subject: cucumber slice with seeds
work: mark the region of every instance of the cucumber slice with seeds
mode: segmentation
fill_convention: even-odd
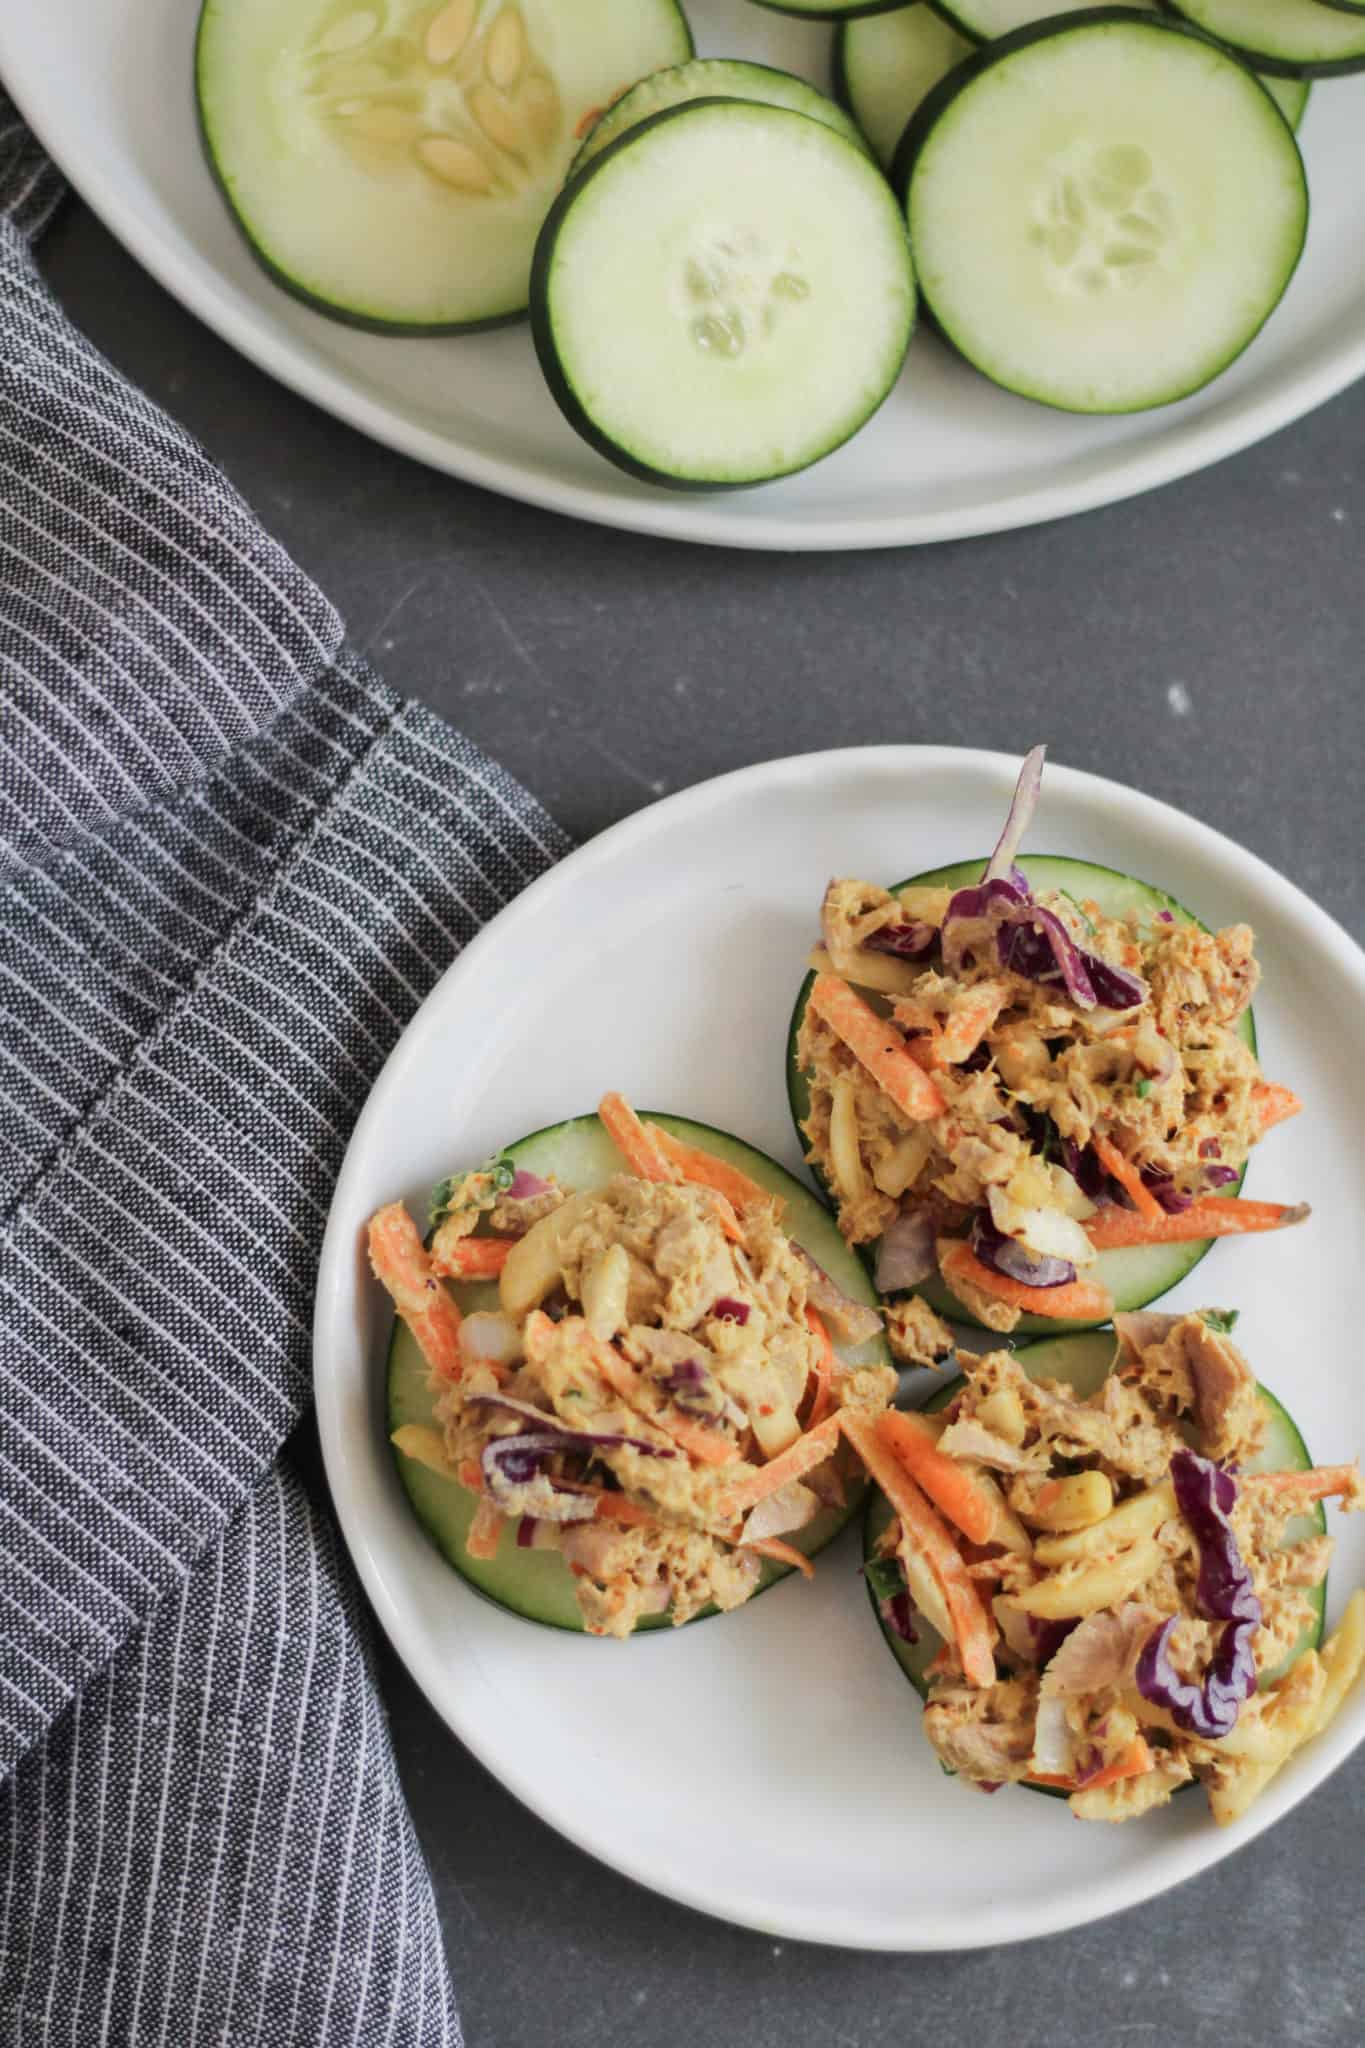
[[[863,134],[844,109],[804,79],[767,65],[738,60],[698,59],[650,75],[612,104],[590,130],[570,169],[571,177],[619,137],[654,114],[704,98],[732,98],[790,109],[821,122],[861,149],[865,147]]]
[[[1299,260],[1307,228],[1307,185],[1293,134],[1274,102],[1241,62],[1176,22],[1116,7],[1065,16],[1003,37],[968,59],[933,91],[910,122],[897,154],[892,180],[903,194],[922,290],[938,326],[966,359],[1001,386],[1061,410],[1116,415],[1171,403],[1204,387],[1248,346],[1278,303]]]
[[[1182,923],[1200,922],[1168,892],[1114,870],[1062,856],[1024,855],[1017,862],[1036,892],[1063,892],[1077,902],[1092,898],[1108,916],[1121,917],[1134,909],[1148,919],[1165,910]],[[1211,1239],[1188,1243],[1130,1248],[1102,1253],[1090,1272],[1108,1288],[1119,1311],[1133,1310],[1156,1301],[1186,1277],[1211,1249]],[[808,974],[798,995],[788,1035],[787,1077],[789,1102],[800,1142],[806,1146],[800,1125],[809,1112],[809,1088],[796,1056],[797,1040],[813,976]],[[968,888],[979,882],[985,862],[980,858],[937,868],[893,885],[896,890],[908,887]],[[913,1291],[922,1294],[939,1313],[971,1327],[982,1327],[937,1275]],[[1028,1314],[1017,1324],[1014,1336],[1075,1333],[1077,1324]],[[1239,1018],[1238,1033],[1254,1052],[1256,1045],[1254,1018],[1250,1008]],[[1235,1184],[1222,1191],[1230,1196],[1239,1193],[1246,1169]],[[875,1246],[863,1251],[870,1271],[875,1265]]]
[[[849,439],[886,398],[900,370],[914,321],[915,289],[904,222],[882,175],[865,152],[823,123],[783,108],[713,98],[660,112],[616,139],[573,180],[550,213],[537,246],[532,281],[532,333],[549,386],[567,419],[599,452],[632,475],[685,489],[727,488],[766,481],[805,467]]]
[[[494,1560],[471,1558],[464,1547],[477,1499],[468,1489],[395,1451],[395,1465],[413,1510],[442,1555],[475,1590],[523,1618],[568,1631],[583,1632],[568,1566],[559,1551],[518,1548],[506,1529]],[[844,1291],[859,1302],[876,1303],[863,1267],[844,1244],[827,1212],[804,1187],[767,1155],[711,1127],[672,1115],[644,1112],[681,1139],[736,1166],[756,1182],[784,1198],[786,1228]],[[601,1187],[625,1165],[595,1114],[549,1127],[507,1148],[515,1165],[579,1192]],[[388,1355],[387,1412],[389,1432],[408,1424],[432,1425],[434,1402],[421,1353],[404,1324],[396,1321]],[[827,1510],[788,1539],[810,1557],[822,1550],[861,1507],[861,1488],[853,1487],[845,1507]],[[466,1313],[497,1306],[497,1286],[484,1283],[458,1285],[453,1293]],[[884,1341],[878,1337],[861,1346],[837,1346],[841,1357],[856,1364],[889,1363]],[[786,1576],[791,1568],[764,1561],[759,1593]],[[664,1615],[643,1617],[636,1632],[672,1625]]]
[[[883,167],[889,168],[907,122],[929,92],[976,47],[956,27],[921,0],[914,5],[841,24],[836,31],[834,55],[835,94],[848,106]]]
[[[253,252],[279,284],[326,314],[377,331],[446,332],[498,323],[524,314],[534,239],[578,145],[575,130],[582,117],[627,83],[692,55],[691,34],[675,0],[466,0],[205,0],[197,29],[196,88],[201,128],[211,168]]]
[[[1028,1346],[1016,1355],[1031,1378],[1050,1378],[1067,1383],[1082,1398],[1095,1392],[1108,1374],[1115,1352],[1115,1337],[1108,1331],[1062,1337]],[[1259,1391],[1267,1416],[1267,1437],[1263,1451],[1246,1470],[1308,1470],[1313,1462],[1297,1426],[1277,1398],[1262,1386]],[[914,1618],[918,1642],[908,1645],[886,1628],[869,1586],[873,1608],[889,1650],[922,1699],[928,1698],[927,1669],[942,1641],[921,1615]],[[1306,1650],[1316,1648],[1322,1639],[1326,1597],[1325,1583],[1310,1593],[1315,1616],[1283,1663],[1261,1675],[1262,1690],[1283,1674]],[[892,1510],[879,1489],[870,1490],[863,1525],[864,1561],[874,1559],[878,1540],[892,1518]],[[1286,1527],[1284,1541],[1286,1545],[1326,1532],[1326,1516],[1320,1504],[1310,1512],[1294,1518]],[[937,1412],[950,1404],[965,1383],[959,1378],[940,1388],[926,1405],[926,1412]],[[1055,1788],[1029,1786],[1029,1790],[1067,1797]]]

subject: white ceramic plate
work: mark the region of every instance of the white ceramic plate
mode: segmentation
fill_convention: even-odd
[[[373,1604],[400,1654],[449,1726],[516,1795],[582,1847],[647,1885],[705,1911],[775,1934],[874,1949],[964,1948],[1053,1932],[1143,1900],[1241,1846],[1319,1783],[1365,1733],[1365,1693],[1275,1782],[1240,1829],[1217,1831],[1198,1795],[1130,1828],[1081,1827],[1061,1804],[1014,1789],[986,1799],[945,1778],[918,1730],[919,1704],[884,1647],[860,1581],[856,1530],[822,1555],[814,1584],[788,1580],[739,1613],[621,1645],[540,1629],[481,1601],[438,1556],[407,1509],[384,1437],[381,1390],[390,1312],[365,1272],[361,1233],[368,1213],[398,1195],[420,1211],[435,1180],[526,1131],[594,1106],[606,1087],[734,1130],[800,1170],[784,1100],[784,1034],[819,896],[832,871],[893,876],[988,850],[997,833],[1018,764],[997,755],[933,748],[881,748],[805,756],[748,769],[669,798],[619,825],[563,862],[493,922],[437,985],[394,1052],[357,1127],[338,1186],[324,1246],[316,1316],[316,1385],[325,1462],[345,1533]],[[1336,925],[1270,869],[1180,813],[1087,775],[1050,767],[1033,847],[1095,859],[1160,882],[1212,922],[1253,921],[1266,976],[1257,1016],[1266,1071],[1297,1086],[1310,1106],[1255,1159],[1253,1192],[1315,1202],[1313,1222],[1280,1238],[1219,1246],[1170,1302],[1241,1305],[1240,1333],[1261,1376],[1284,1396],[1318,1455],[1336,1460],[1365,1446],[1365,1381],[1341,1349],[1365,1203],[1365,959]],[[1341,1522],[1329,1615],[1365,1573],[1365,1518]]]
[[[84,0],[76,38],[71,10],[50,0],[4,0],[0,8],[0,76],[84,198],[156,278],[227,340],[274,376],[364,432],[420,460],[511,496],[609,525],[712,543],[779,549],[865,548],[973,535],[1058,517],[1130,495],[1198,469],[1251,443],[1327,399],[1365,371],[1365,238],[1360,227],[1365,175],[1365,78],[1319,84],[1303,127],[1314,209],[1307,253],[1285,303],[1245,356],[1204,394],[1157,413],[1110,421],[1066,417],[994,389],[922,331],[897,391],[850,445],[803,475],[753,491],[698,499],[627,480],[571,433],[542,384],[526,327],[455,339],[404,341],[355,333],[300,306],[267,281],[236,232],[201,160],[189,80],[196,0]],[[829,26],[795,23],[741,0],[685,0],[701,53],[755,56],[829,83]]]

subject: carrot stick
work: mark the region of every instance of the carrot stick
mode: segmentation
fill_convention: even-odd
[[[783,1452],[752,1474],[740,1480],[728,1490],[725,1503],[727,1511],[740,1515],[781,1487],[802,1477],[832,1455],[838,1440],[840,1421],[837,1414],[827,1418],[816,1427],[808,1430]]]
[[[723,1195],[735,1210],[741,1210],[751,1202],[770,1199],[763,1188],[740,1170],[701,1148],[688,1145],[655,1123],[649,1122],[642,1127],[682,1179],[696,1185],[708,1187]]]
[[[744,1246],[746,1241],[743,1227],[729,1199],[717,1189],[711,1189],[710,1193],[716,1218],[724,1235],[730,1242]]]
[[[1293,1090],[1281,1084],[1261,1082],[1254,1085],[1251,1092],[1262,1132],[1298,1114],[1303,1108],[1302,1101]]]
[[[626,1526],[651,1525],[657,1518],[655,1514],[623,1494],[619,1493],[598,1492],[595,1501],[595,1518],[600,1521],[614,1522]]]
[[[490,1560],[496,1557],[504,1521],[503,1515],[488,1497],[481,1497],[467,1535],[465,1548],[468,1555],[477,1559]]]
[[[951,1457],[941,1452],[917,1416],[889,1409],[877,1418],[876,1432],[895,1458],[935,1504],[973,1543],[983,1545],[991,1542],[997,1518],[995,1504],[977,1483],[974,1475]]]
[[[833,1347],[824,1322],[816,1310],[808,1305],[806,1309],[806,1320],[820,1346],[818,1361],[813,1370],[815,1382],[815,1394],[805,1428],[808,1432],[820,1426],[830,1412],[832,1397],[832,1386],[836,1363]]]
[[[1108,1291],[1094,1283],[1080,1280],[1050,1288],[1032,1288],[995,1272],[980,1261],[965,1241],[957,1240],[940,1255],[940,1269],[950,1287],[958,1280],[1021,1310],[1066,1320],[1100,1321],[1108,1318],[1114,1305]],[[1128,1216],[1132,1212],[1114,1212]]]
[[[941,1590],[955,1632],[959,1656],[968,1682],[982,1687],[993,1683],[996,1675],[993,1651],[994,1627],[949,1531],[916,1483],[896,1459],[870,1419],[841,1410],[839,1417],[841,1428],[900,1519],[903,1539],[912,1546]]]
[[[928,1065],[939,1069],[958,1064],[968,1059],[994,1024],[1009,998],[1009,992],[1003,985],[988,982],[978,985],[969,1001],[964,1003],[946,1018],[941,1034],[931,1042]]]
[[[735,1462],[738,1457],[737,1447],[719,1432],[667,1408],[657,1411],[645,1405],[640,1398],[646,1388],[643,1376],[612,1346],[594,1338],[591,1342],[592,1357],[598,1369],[612,1388],[649,1420],[671,1437],[699,1463],[714,1466]]]
[[[599,1119],[635,1174],[646,1180],[658,1182],[674,1182],[680,1177],[626,1099],[618,1092],[609,1092],[598,1104]]]
[[[495,1278],[500,1272],[518,1239],[507,1237],[479,1237],[465,1236],[433,1253],[432,1263],[434,1271],[448,1277],[469,1280]]]
[[[1162,1213],[1158,1222],[1117,1207],[1102,1210],[1085,1225],[1090,1241],[1099,1250],[1160,1243],[1183,1242],[1279,1229],[1302,1221],[1311,1213],[1307,1204],[1289,1205],[1227,1197],[1206,1197],[1179,1214]]]
[[[742,1547],[769,1559],[795,1567],[806,1579],[813,1579],[815,1575],[814,1565],[806,1555],[794,1546],[775,1536],[745,1543]]]
[[[810,1007],[825,1021],[901,1111],[912,1121],[927,1121],[943,1114],[947,1104],[937,1085],[909,1055],[899,1034],[846,983],[832,975],[816,975],[809,998]]]
[[[431,1371],[454,1381],[461,1376],[462,1364],[458,1340],[462,1317],[458,1307],[435,1273],[416,1226],[401,1203],[393,1202],[375,1213],[368,1224],[368,1249],[373,1272],[392,1297],[398,1315],[411,1331]]]
[[[1123,1188],[1133,1202],[1137,1213],[1153,1222],[1160,1222],[1166,1213],[1151,1191],[1146,1187],[1136,1166],[1125,1157],[1109,1139],[1098,1134],[1092,1134],[1091,1143],[1097,1157],[1107,1173]]]
[[[1112,1763],[1093,1776],[1083,1781],[1063,1775],[1031,1772],[1027,1782],[1072,1791],[1099,1789],[1119,1781],[1142,1775],[1154,1767],[1155,1758],[1144,1738],[1138,1735]]]

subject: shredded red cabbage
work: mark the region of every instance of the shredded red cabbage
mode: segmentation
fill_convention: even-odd
[[[996,938],[1000,962],[1010,971],[1041,985],[1061,983],[1070,997],[1082,1008],[1094,1008],[1098,1000],[1082,954],[1056,913],[1032,903],[1003,927]]]
[[[1003,1234],[996,1228],[987,1211],[981,1210],[974,1215],[969,1238],[971,1248],[981,1262],[1002,1275],[1029,1287],[1046,1288],[1069,1284],[1076,1279],[1076,1268],[1070,1261],[1032,1252],[1018,1241]]]
[[[880,1617],[889,1631],[907,1644],[914,1645],[919,1639],[913,1625],[914,1609],[908,1591],[903,1590],[890,1598],[882,1601],[879,1608]]]
[[[712,1306],[710,1313],[712,1318],[733,1322],[741,1327],[747,1324],[751,1311],[749,1305],[732,1297],[718,1297]]]
[[[1140,1169],[1140,1177],[1143,1184],[1168,1214],[1181,1214],[1192,1205],[1193,1197],[1179,1189],[1171,1176],[1149,1166]]]
[[[1219,1159],[1221,1155],[1221,1143],[1214,1137],[1210,1137],[1201,1142],[1198,1150],[1200,1159]]]
[[[1227,1470],[1183,1448],[1171,1457],[1171,1477],[1180,1510],[1197,1539],[1200,1560],[1195,1599],[1206,1618],[1226,1622],[1202,1685],[1182,1679],[1170,1659],[1170,1638],[1178,1617],[1170,1617],[1146,1642],[1137,1662],[1136,1681],[1145,1698],[1168,1709],[1179,1726],[1203,1740],[1218,1740],[1232,1731],[1242,1703],[1256,1690],[1257,1673],[1250,1643],[1262,1620],[1262,1607],[1228,1518],[1237,1496],[1237,1483]]]
[[[1023,761],[1002,832],[982,878],[988,882],[1018,873],[1013,866],[1015,857],[1030,824],[1039,799],[1046,747],[1039,745],[1030,750]]]
[[[1173,914],[1168,910],[1162,910],[1156,912],[1156,921],[1171,924],[1175,922]]]
[[[1092,952],[1082,950],[1081,955],[1097,1000],[1102,1007],[1119,1011],[1139,1006],[1146,999],[1146,986],[1139,977]]]
[[[913,920],[894,923],[880,928],[863,941],[863,949],[912,960],[922,959],[931,951],[938,938],[937,927],[922,921]]]
[[[516,1546],[522,1548],[532,1547],[534,1542],[536,1523],[536,1518],[529,1516],[522,1516],[518,1522],[516,1534]]]
[[[1209,1186],[1214,1187],[1229,1185],[1237,1181],[1239,1177],[1238,1170],[1228,1165],[1208,1165],[1204,1171],[1204,1179]]]
[[[674,1451],[620,1433],[583,1430],[563,1423],[531,1405],[501,1394],[469,1395],[469,1405],[491,1405],[526,1418],[536,1427],[492,1440],[482,1450],[480,1463],[489,1492],[495,1500],[506,1499],[509,1488],[524,1487],[543,1473],[551,1458],[561,1453],[588,1452],[598,1449],[631,1448],[644,1455],[671,1457]],[[587,1518],[567,1508],[573,1496],[565,1496],[565,1519]],[[587,1514],[593,1512],[591,1501],[587,1503]]]

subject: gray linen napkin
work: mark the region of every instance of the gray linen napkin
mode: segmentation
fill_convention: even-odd
[[[385,1054],[433,980],[481,923],[566,849],[565,838],[522,789],[437,718],[392,694],[345,648],[338,614],[268,537],[205,454],[72,330],[37,277],[28,248],[60,197],[60,183],[0,95],[0,1539],[0,2039],[14,2047],[371,2044],[456,2048],[460,2038],[428,1878],[398,1784],[356,1594],[336,1538],[278,1454],[308,1399],[310,1307],[326,1207],[350,1129]]]

